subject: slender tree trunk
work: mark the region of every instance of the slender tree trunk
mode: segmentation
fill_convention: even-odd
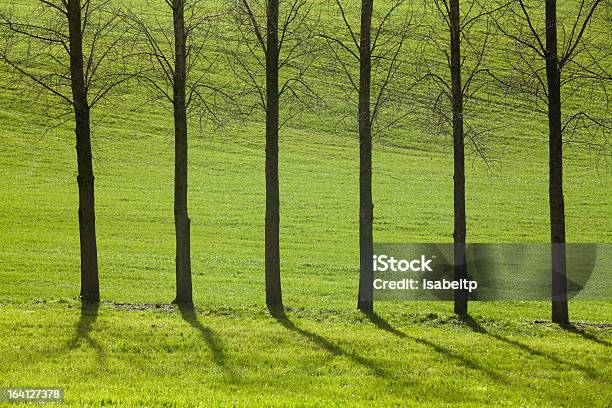
[[[463,94],[461,72],[461,33],[459,0],[450,0],[450,9],[449,18],[451,27],[450,32],[450,39],[451,61],[450,67],[452,94],[453,124],[454,192],[454,270],[455,280],[467,279],[466,250],[465,246],[466,240],[465,182],[464,144],[463,99]],[[454,312],[458,314],[467,314],[467,290],[455,290]]]
[[[566,257],[565,246],[565,216],[564,212],[563,173],[562,130],[561,113],[560,78],[560,70],[557,47],[557,29],[556,0],[546,0],[546,67],[548,95],[549,143],[549,195],[551,242],[552,279],[552,321],[557,323],[564,324],[569,322],[567,296]]]
[[[360,175],[359,179],[360,187],[359,234],[360,258],[360,274],[358,300],[357,308],[367,313],[373,312],[373,212],[372,189],[372,141],[370,111],[371,55],[371,23],[373,7],[373,0],[362,0],[361,11],[360,58],[359,107],[359,115],[360,165]]]
[[[280,216],[278,162],[279,95],[279,53],[278,26],[279,0],[267,0],[266,87],[266,158],[265,165],[266,187],[265,243],[265,271],[266,303],[269,308],[282,307],[282,298],[280,264],[279,233]]]
[[[95,222],[94,179],[92,159],[90,123],[90,109],[88,105],[86,83],[83,66],[83,51],[81,23],[81,5],[79,0],[67,0],[67,15],[69,28],[70,62],[71,85],[76,124],[75,128],[78,169],[77,179],[79,190],[79,223],[81,270],[81,285],[80,296],[83,301],[92,302],[98,302],[100,297],[99,291],[98,267]]]
[[[174,195],[174,211],[176,242],[176,294],[175,303],[192,304],[192,287],[190,245],[190,220],[188,214],[188,152],[186,98],[186,39],[184,17],[184,0],[173,0],[173,16],[175,43],[175,64],[173,86],[173,98],[175,137],[175,172]]]

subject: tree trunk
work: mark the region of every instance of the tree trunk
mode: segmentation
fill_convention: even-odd
[[[176,294],[175,303],[184,304],[192,304],[192,286],[190,248],[190,220],[188,214],[188,152],[186,98],[186,39],[184,17],[184,0],[173,0],[173,16],[175,43],[175,64],[173,86],[173,100],[175,135],[175,167],[174,200],[174,211],[176,242]]]
[[[359,235],[360,259],[360,276],[357,309],[367,313],[373,312],[373,212],[372,189],[372,141],[370,111],[371,56],[371,23],[373,7],[373,0],[362,0],[361,11],[360,58],[359,107],[359,112],[360,172],[359,182],[360,186]]]
[[[463,101],[463,94],[461,72],[461,36],[459,0],[450,0],[449,18],[450,22],[450,49],[451,53],[450,64],[453,118],[453,134],[454,182],[454,231],[453,235],[454,241],[454,276],[455,280],[467,279],[466,248],[465,250],[466,236],[465,187],[464,140]],[[467,290],[455,290],[454,310],[455,314],[467,314]]]
[[[265,271],[266,303],[269,308],[282,307],[282,297],[280,267],[279,228],[280,217],[279,210],[278,146],[279,106],[279,88],[278,83],[279,71],[278,26],[279,0],[267,0],[266,75],[266,158],[265,165],[266,187],[265,243]]]
[[[546,67],[548,95],[549,143],[549,195],[551,242],[552,279],[552,321],[562,324],[569,323],[567,297],[566,255],[565,248],[565,222],[563,184],[562,178],[563,174],[563,158],[560,83],[560,70],[557,47],[557,29],[556,0],[546,0]]]
[[[81,5],[79,0],[67,0],[67,15],[69,30],[71,86],[73,98],[73,106],[75,114],[75,128],[78,169],[77,181],[79,189],[79,222],[80,244],[81,274],[81,284],[80,297],[83,301],[92,302],[98,302],[100,298],[99,289],[97,250],[95,224],[94,176],[93,172],[90,125],[90,111],[87,98],[87,91],[83,65],[83,51],[81,21]]]

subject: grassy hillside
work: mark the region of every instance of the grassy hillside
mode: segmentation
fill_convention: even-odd
[[[199,317],[188,316],[165,304],[174,296],[173,149],[171,114],[157,105],[141,106],[146,94],[134,84],[94,111],[93,137],[101,295],[106,302],[96,312],[78,310],[79,268],[75,141],[70,123],[51,129],[45,118],[47,100],[34,98],[29,83],[3,81],[0,100],[0,340],[0,386],[66,385],[68,402],[77,405],[159,406],[284,404],[329,406],[333,403],[468,406],[502,403],[512,406],[604,406],[612,399],[610,363],[612,302],[571,302],[571,320],[585,323],[569,330],[533,322],[550,318],[547,302],[477,302],[470,306],[476,320],[462,323],[451,317],[452,304],[438,302],[380,303],[377,308],[384,319],[372,322],[355,311],[358,269],[358,143],[351,126],[337,117],[348,108],[332,87],[344,80],[332,75],[316,85],[328,94],[326,109],[298,116],[281,130],[280,152],[282,280],[288,315],[274,319],[263,310],[264,126],[257,118],[232,122],[222,129],[192,124],[190,135],[190,208],[195,300]],[[493,91],[474,108],[474,124],[493,128],[484,141],[496,160],[490,168],[472,153],[467,162],[468,241],[473,242],[546,242],[548,238],[547,118],[534,110],[525,98]],[[419,117],[408,117],[394,130],[376,138],[374,149],[375,242],[452,242],[452,160],[449,137],[432,132],[427,106],[414,105]],[[609,160],[576,143],[566,148],[565,181],[568,241],[612,243],[611,173]],[[567,104],[602,110],[602,93],[579,93]],[[489,56],[494,68],[504,73],[512,56],[502,42]],[[223,65],[211,76],[219,85],[231,80],[231,73]],[[338,17],[332,7],[322,9],[325,19]],[[595,20],[595,30],[607,30],[604,18]],[[573,2],[562,2],[562,12],[571,13]],[[428,91],[420,88],[412,99]]]

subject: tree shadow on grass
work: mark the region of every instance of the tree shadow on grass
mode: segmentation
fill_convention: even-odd
[[[69,341],[68,346],[71,349],[75,349],[82,341],[86,341],[88,345],[97,352],[99,359],[103,354],[104,352],[102,347],[96,340],[91,337],[91,332],[93,328],[93,325],[97,319],[99,308],[99,303],[95,303],[83,302],[81,305],[81,312],[80,317],[76,325],[76,329],[73,338]]]
[[[459,353],[444,347],[429,340],[417,337],[411,336],[401,331],[394,327],[375,312],[370,313],[364,313],[367,318],[377,327],[394,335],[400,338],[413,340],[417,343],[427,346],[431,348],[438,353],[458,362],[468,368],[480,371],[484,373],[491,378],[499,382],[506,383],[506,379],[498,374],[498,373],[483,366],[477,362]]]
[[[610,347],[612,346],[612,343],[605,340],[601,339],[594,335],[585,331],[585,330],[576,326],[572,324],[567,324],[563,325],[559,325],[560,328],[564,330],[581,336],[585,339],[596,343],[603,346]]]
[[[182,319],[188,323],[200,333],[202,337],[206,342],[212,353],[213,359],[216,365],[222,369],[226,375],[233,379],[236,376],[231,367],[228,367],[225,354],[221,342],[216,333],[211,329],[201,324],[192,305],[180,304],[178,306]]]
[[[591,378],[598,378],[602,375],[590,367],[567,361],[562,360],[552,353],[538,350],[518,341],[488,331],[482,326],[470,315],[461,316],[459,319],[475,332],[478,333],[489,336],[497,340],[505,343],[536,356],[548,359],[556,364],[563,366],[564,365],[572,367],[581,371]]]
[[[387,373],[373,361],[369,359],[359,355],[352,351],[347,351],[323,337],[315,333],[306,330],[295,325],[288,317],[282,308],[269,308],[269,312],[275,320],[287,329],[300,335],[315,343],[319,347],[325,350],[334,356],[340,356],[345,357],[358,364],[366,368],[378,377],[386,377]]]

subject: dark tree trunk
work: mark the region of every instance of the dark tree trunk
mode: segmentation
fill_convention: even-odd
[[[359,107],[359,112],[360,172],[359,182],[360,186],[359,233],[360,259],[360,274],[358,300],[357,308],[367,313],[373,312],[373,212],[372,189],[372,140],[370,110],[371,56],[371,23],[373,7],[373,0],[362,0],[361,11],[360,58]]]
[[[184,0],[173,0],[173,16],[175,43],[175,64],[173,84],[173,100],[175,135],[175,172],[174,195],[174,211],[176,242],[176,294],[175,303],[186,304],[192,304],[192,286],[190,248],[190,220],[188,214],[188,152],[186,98],[186,40],[184,16]]]
[[[451,53],[450,64],[453,118],[453,124],[454,194],[454,275],[456,280],[467,278],[466,250],[465,246],[466,240],[465,184],[464,143],[463,98],[461,71],[461,33],[459,0],[450,0],[449,18],[450,22],[450,49]],[[467,314],[467,290],[455,290],[454,312],[458,314]]]
[[[552,321],[557,323],[564,324],[569,322],[567,296],[566,257],[565,246],[565,222],[563,184],[563,162],[560,81],[560,70],[557,47],[557,29],[556,0],[546,0],[546,67],[548,95],[549,143],[549,195],[551,242],[552,279]]]
[[[92,302],[98,302],[100,297],[99,291],[98,267],[95,222],[94,179],[92,159],[90,123],[90,109],[88,103],[86,81],[83,66],[83,51],[81,23],[81,5],[79,0],[67,0],[67,14],[69,29],[70,63],[71,84],[76,126],[75,126],[78,173],[77,179],[79,190],[79,223],[81,270],[81,285],[80,296],[83,301]]]
[[[265,239],[265,271],[266,303],[268,307],[273,308],[282,307],[282,296],[280,267],[279,226],[280,218],[279,205],[278,148],[279,107],[279,48],[278,30],[279,0],[267,0],[266,75],[266,158],[265,162],[266,192]]]

